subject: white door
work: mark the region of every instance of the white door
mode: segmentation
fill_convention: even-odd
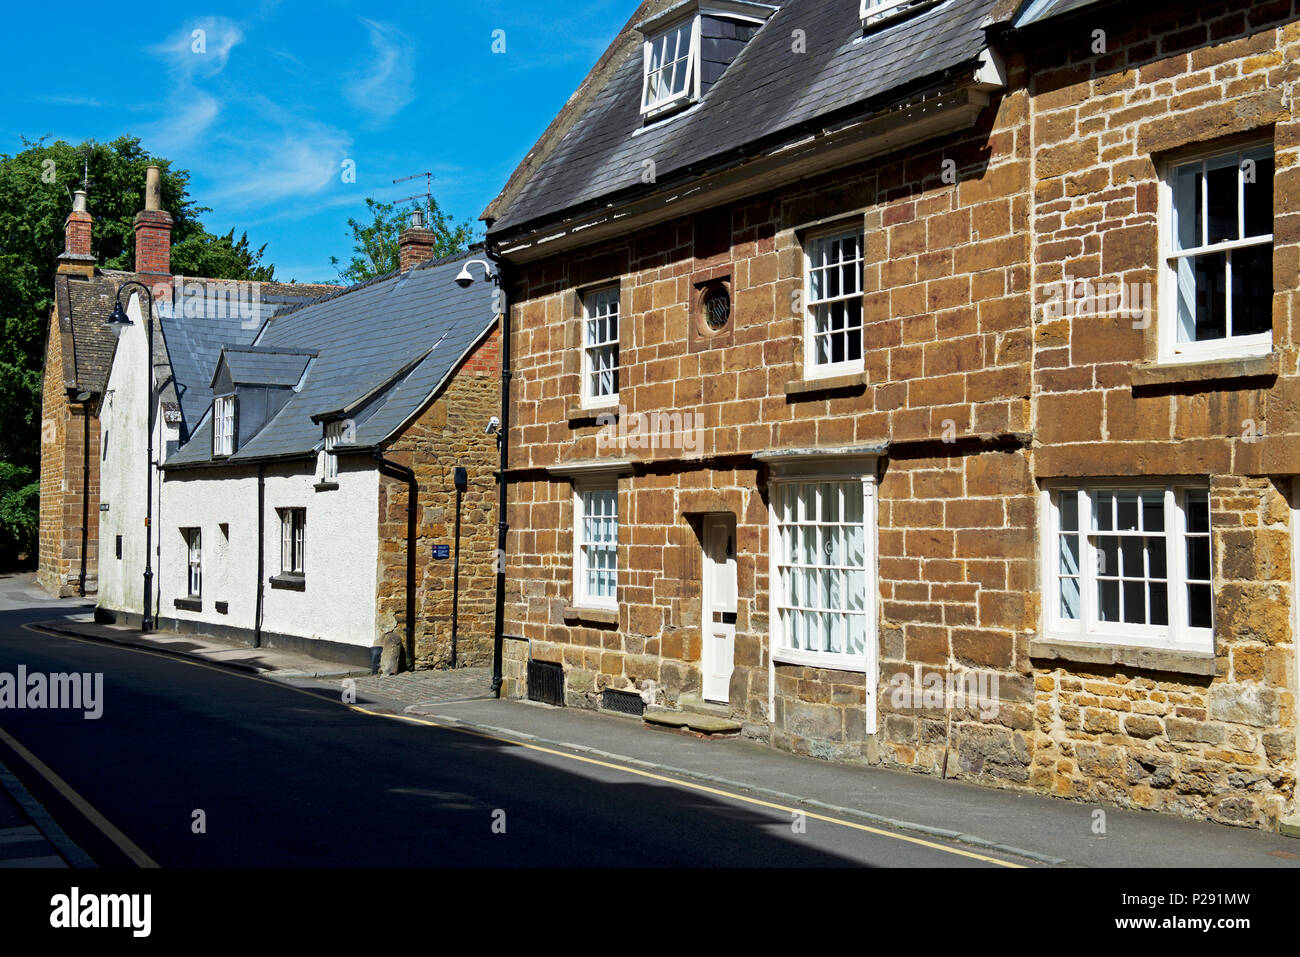
[[[727,516],[708,516],[704,524],[704,541],[702,623],[703,636],[702,663],[702,696],[705,700],[723,703],[729,702],[729,686],[734,667],[734,653],[737,589],[734,522]]]

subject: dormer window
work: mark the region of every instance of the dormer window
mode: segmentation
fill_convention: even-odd
[[[234,454],[235,447],[236,396],[230,395],[216,398],[214,403],[213,420],[213,456],[228,456]]]
[[[860,0],[860,15],[864,28],[874,25],[901,15],[910,10],[933,5],[938,0]]]
[[[644,44],[644,64],[643,91],[641,112],[648,116],[654,116],[675,107],[698,99],[700,83],[700,16],[695,16],[647,39]]]

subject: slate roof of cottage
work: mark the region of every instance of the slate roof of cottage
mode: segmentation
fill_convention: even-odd
[[[65,386],[70,389],[103,393],[116,346],[116,337],[104,323],[112,311],[117,290],[121,283],[134,277],[131,273],[101,269],[91,278],[57,273],[55,279],[56,309],[60,321],[65,324],[65,350],[70,344],[72,353],[71,358],[65,355]]]
[[[481,279],[464,290],[453,280],[466,261],[482,256],[471,252],[421,264],[405,272],[396,272],[273,316],[255,341],[256,346],[288,352],[317,353],[297,391],[260,431],[248,439],[240,436],[237,452],[222,461],[234,462],[311,455],[322,445],[323,427],[316,418],[346,409],[363,398],[368,401],[348,414],[355,424],[354,449],[378,446],[400,428],[438,388],[474,344],[495,324],[494,285]],[[168,467],[202,464],[211,461],[211,414],[206,415],[191,440],[167,461]],[[214,368],[204,370],[210,383]]]
[[[641,47],[621,35],[612,48],[622,49],[621,60],[550,153],[540,160],[529,178],[499,212],[500,218],[488,229],[491,237],[539,223],[563,211],[655,190],[642,182],[643,160],[654,159],[657,182],[700,170],[730,154],[760,151],[810,128],[863,112],[872,103],[884,104],[904,91],[935,83],[951,71],[977,62],[986,45],[982,24],[996,0],[948,0],[863,34],[857,0],[785,0],[696,106],[678,115],[645,124],[640,113],[643,64]],[[791,51],[796,29],[807,39],[804,54]]]
[[[223,280],[185,278],[185,288],[200,288],[205,292],[201,313],[194,308],[174,310],[166,298],[156,303],[154,360],[163,403],[178,406],[188,427],[195,425],[210,401],[209,382],[194,375],[194,370],[205,367],[210,371],[223,343],[251,341],[269,316],[291,305],[339,290],[340,286],[267,282],[242,284],[258,294],[248,297],[248,318],[230,311],[223,297],[205,295],[209,289],[225,291],[233,283]],[[116,348],[116,337],[104,322],[112,312],[120,285],[138,277],[132,272],[97,268],[94,277],[55,274],[56,311],[65,336],[65,376],[66,388],[102,393],[106,386]]]
[[[211,381],[217,359],[224,345],[248,345],[253,341],[271,316],[292,306],[340,291],[338,286],[311,284],[259,283],[252,287],[258,294],[234,303],[225,295],[204,295],[201,300],[182,297],[182,303],[162,302],[157,311],[185,424],[183,435],[194,430],[212,402]],[[200,283],[205,291],[226,292],[232,284],[225,281],[184,279],[186,289]]]

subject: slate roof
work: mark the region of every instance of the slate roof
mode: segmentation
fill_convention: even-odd
[[[488,230],[492,237],[538,222],[574,207],[592,205],[624,192],[631,196],[655,189],[642,183],[643,160],[654,159],[659,183],[744,150],[755,152],[789,138],[805,128],[862,112],[870,100],[882,103],[904,90],[934,82],[951,70],[975,63],[986,46],[982,24],[996,0],[949,0],[862,35],[858,0],[785,0],[698,104],[682,114],[645,125],[639,112],[643,64],[640,45],[627,45],[622,60],[599,91]],[[806,35],[806,53],[792,53],[792,35],[798,29]]]
[[[291,387],[298,384],[311,359],[315,356],[314,352],[283,351],[262,347],[251,346],[243,348],[228,346],[221,353],[235,385],[243,385]]]
[[[121,283],[133,277],[131,273],[102,269],[92,278],[63,274],[55,274],[56,307],[65,337],[65,386],[70,389],[102,393],[106,385],[108,374],[116,347],[116,337],[104,323],[112,311],[117,290]],[[71,346],[71,359],[66,353]]]
[[[204,295],[202,312],[186,306],[196,300],[187,300],[177,304],[162,302],[157,311],[185,426],[183,435],[193,430],[206,412],[212,401],[211,380],[217,359],[224,345],[249,345],[271,316],[284,309],[339,291],[338,286],[273,283],[257,283],[255,296],[232,308],[225,297]],[[219,290],[230,285],[227,281],[187,279],[184,284],[198,283]]]
[[[240,437],[238,451],[223,462],[312,455],[322,444],[323,426],[312,417],[339,411],[368,396],[370,401],[349,413],[355,424],[354,449],[376,447],[393,434],[431,396],[464,355],[497,322],[493,307],[494,285],[481,279],[463,290],[453,280],[466,261],[482,256],[469,253],[421,264],[404,273],[397,272],[273,316],[254,345],[288,352],[317,353],[299,389],[261,430],[249,438]],[[167,467],[203,464],[211,460],[211,415],[206,415],[190,442],[168,459]],[[205,370],[209,382],[214,369]]]

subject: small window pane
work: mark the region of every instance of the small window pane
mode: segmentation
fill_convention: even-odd
[[[1209,512],[1208,493],[1204,492],[1190,491],[1186,493],[1185,504],[1187,519],[1187,528],[1189,533],[1204,533],[1209,531]]]
[[[1234,336],[1253,335],[1270,332],[1272,325],[1273,278],[1272,273],[1273,246],[1270,244],[1234,250],[1230,253],[1233,291],[1232,302],[1232,331]]]
[[[1206,164],[1207,226],[1209,244],[1239,239],[1238,208],[1238,188],[1239,178],[1238,155],[1234,153],[1212,159]]]
[[[1201,192],[1200,185],[1202,164],[1198,162],[1178,167],[1175,172],[1173,186],[1174,200],[1173,204],[1175,248],[1181,250],[1197,248],[1201,245]]]
[[[1082,606],[1079,581],[1073,578],[1064,578],[1060,580],[1061,596],[1061,617],[1067,620],[1079,620],[1082,616]]]
[[[1196,256],[1191,263],[1194,279],[1194,294],[1189,306],[1194,311],[1187,317],[1194,332],[1194,341],[1216,340],[1225,338],[1227,325],[1226,280],[1227,252],[1216,252]],[[1180,294],[1180,311],[1185,304]]]
[[[1272,149],[1266,147],[1246,152],[1242,161],[1243,199],[1245,222],[1245,237],[1251,237],[1273,234],[1273,197],[1274,163]]]
[[[1116,496],[1117,514],[1116,530],[1127,531],[1138,531],[1138,506],[1139,496],[1136,491],[1122,491]]]
[[[1117,622],[1121,620],[1120,613],[1119,582],[1112,580],[1104,580],[1099,583],[1099,612],[1101,620],[1107,622]]]
[[[1193,584],[1188,586],[1189,616],[1189,626],[1195,628],[1208,628],[1212,627],[1211,589],[1209,585]]]
[[[1153,582],[1149,585],[1150,623],[1157,626],[1167,626],[1169,622],[1168,617],[1168,608],[1167,585],[1162,582]]]

